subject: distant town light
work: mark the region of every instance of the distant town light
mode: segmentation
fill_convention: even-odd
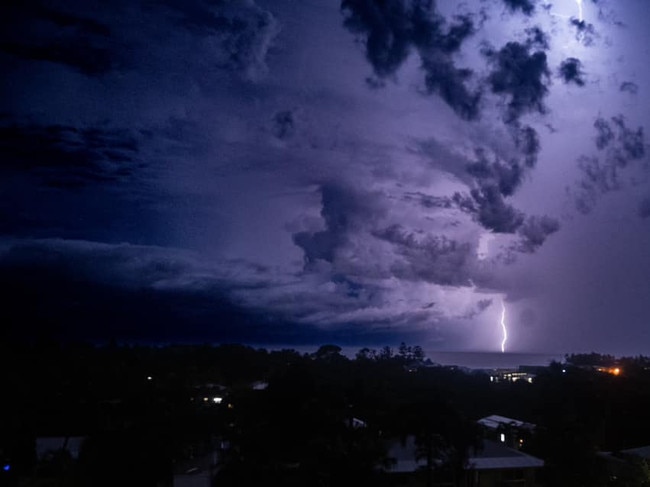
[[[612,374],[614,375],[618,375],[620,374],[620,370],[619,368],[615,368],[612,370]]]
[[[208,397],[204,397],[203,400],[205,402],[206,402],[210,399]]]
[[[147,376],[147,380],[150,381],[152,380],[152,376]]]
[[[223,399],[220,397],[213,397],[213,401],[214,403],[219,404],[221,403]]]
[[[562,373],[566,373],[566,369],[562,369]]]

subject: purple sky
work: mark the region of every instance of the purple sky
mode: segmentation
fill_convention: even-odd
[[[172,0],[95,2],[28,0],[1,7],[0,60],[2,67],[0,107],[0,273],[7,335],[94,339],[226,341],[311,344],[333,341],[347,345],[414,343],[427,349],[499,351],[501,344],[501,300],[507,308],[508,351],[650,353],[650,170],[644,127],[650,122],[650,33],[648,0],[471,0],[467,2],[411,0]]]

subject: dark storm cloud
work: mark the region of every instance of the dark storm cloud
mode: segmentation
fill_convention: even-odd
[[[484,187],[472,189],[469,196],[458,193],[454,194],[454,200],[462,211],[469,213],[477,222],[485,228],[493,231],[496,233],[513,233],[520,227],[524,220],[523,213],[506,203],[498,187],[493,185],[485,185]]]
[[[118,286],[80,279],[77,275],[57,272],[47,267],[30,264],[21,266],[0,266],[0,288],[5,302],[3,326],[0,330],[0,339],[15,340],[35,340],[42,339],[107,341],[114,339],[119,341],[151,343],[233,343],[296,345],[326,343],[353,344],[392,343],[411,335],[415,341],[416,334],[410,330],[399,330],[387,323],[383,327],[374,327],[342,325],[325,329],[308,323],[295,321],[276,313],[255,310],[235,303],[221,290],[204,290],[156,288],[126,289]]]
[[[532,0],[503,0],[506,5],[512,12],[519,11],[530,17],[534,13],[535,9],[535,2]]]
[[[12,248],[0,253],[0,289],[3,297],[5,318],[0,334],[7,338],[35,339],[42,337],[65,339],[110,340],[138,340],[159,342],[185,340],[210,341],[301,341],[319,333],[307,325],[294,323],[236,305],[217,281],[197,281],[196,269],[173,252],[129,246],[111,246],[82,242],[48,241],[13,243]]]
[[[548,85],[550,78],[550,73],[547,63],[547,55],[542,51],[536,51],[532,52],[529,46],[516,42],[509,42],[497,52],[491,48],[484,49],[484,54],[494,67],[488,78],[488,82],[493,93],[507,96],[509,100],[507,107],[507,117],[506,122],[513,122],[526,113],[531,112],[545,113],[544,99],[548,93]]]
[[[560,229],[559,223],[556,219],[546,216],[532,216],[527,218],[525,222],[520,226],[517,232],[520,237],[520,241],[516,244],[515,249],[524,253],[533,253],[542,246],[548,237]]]
[[[515,191],[517,187],[521,184],[523,171],[520,165],[514,160],[505,162],[495,157],[495,160],[489,160],[488,156],[482,150],[478,150],[476,156],[476,161],[469,164],[466,166],[467,173],[473,177],[480,187],[484,187],[493,186],[498,187],[500,194],[507,196],[511,196]]]
[[[541,149],[541,146],[539,136],[536,130],[529,126],[519,126],[518,124],[514,127],[515,133],[515,145],[520,152],[524,157],[524,161],[527,167],[531,168],[536,164],[538,155]]]
[[[457,16],[453,24],[449,25],[444,17],[438,12],[434,2],[423,0],[390,0],[385,2],[374,0],[343,0],[340,7],[346,16],[344,22],[346,28],[364,39],[367,58],[371,65],[378,80],[373,83],[373,87],[381,87],[381,80],[394,75],[414,50],[419,54],[425,74],[425,85],[428,92],[438,94],[461,118],[472,120],[478,116],[480,97],[480,93],[471,91],[467,86],[467,82],[472,76],[472,70],[457,68],[453,62],[452,55],[459,50],[465,40],[474,34],[475,28],[472,19],[467,16]]]
[[[425,78],[425,85],[428,92],[438,94],[454,111],[457,115],[466,120],[473,120],[478,118],[481,98],[481,92],[476,92],[472,93],[466,86],[465,82],[472,77],[472,71],[468,69],[460,69],[455,67],[451,62],[434,59],[423,58],[422,67],[426,73]]]
[[[646,146],[643,126],[636,129],[628,128],[625,117],[619,115],[608,120],[599,116],[593,124],[596,131],[595,143],[600,153],[599,156],[583,156],[579,158],[578,165],[583,178],[578,182],[575,191],[575,200],[576,208],[582,213],[589,213],[592,209],[601,195],[622,189],[626,185],[623,179],[626,169],[634,163],[643,160],[646,154]]]
[[[582,64],[580,60],[576,58],[566,58],[560,65],[558,72],[563,81],[568,84],[573,83],[581,87],[585,86],[584,73],[582,69]]]
[[[599,150],[603,150],[613,141],[615,137],[613,129],[611,127],[610,122],[600,116],[595,120],[594,125],[597,133],[596,138],[596,145]]]
[[[471,259],[472,247],[467,243],[463,243],[451,240],[444,236],[430,235],[410,232],[398,223],[374,232],[374,236],[392,244],[397,254],[401,257],[391,267],[392,274],[400,279],[413,280],[420,280],[445,285],[466,285],[468,281],[468,265]]]
[[[550,40],[548,34],[542,30],[539,26],[534,26],[525,30],[527,37],[526,42],[530,49],[535,49],[550,50]]]
[[[650,197],[647,197],[639,204],[638,211],[639,216],[643,218],[650,218]]]
[[[294,116],[291,110],[284,110],[276,113],[273,118],[273,126],[272,130],[275,137],[282,140],[290,137],[294,134],[295,126]]]
[[[114,40],[109,26],[97,20],[61,10],[54,10],[44,6],[41,2],[28,0],[23,2],[11,2],[9,6],[2,7],[2,20],[0,20],[0,50],[19,58],[37,61],[47,61],[65,65],[89,76],[96,76],[104,74],[112,70],[117,60],[113,47]]]
[[[639,90],[637,83],[627,81],[620,84],[619,90],[622,92],[626,92],[631,94],[634,95],[638,94]]]
[[[360,194],[350,188],[331,183],[321,185],[320,189],[321,197],[321,216],[325,225],[325,229],[320,231],[312,232],[307,231],[299,232],[293,235],[293,240],[296,245],[303,249],[306,264],[311,264],[321,260],[332,263],[335,259],[337,250],[348,241],[348,234],[354,230],[355,224],[361,220],[368,219],[378,211],[372,206],[372,195],[366,194]]]
[[[382,336],[387,339],[397,332],[394,328],[383,332],[379,329],[384,325],[408,325],[425,320],[430,312],[419,310],[386,310],[382,293],[389,291],[336,271],[327,277],[307,272],[300,275],[276,274],[268,267],[239,259],[208,262],[203,256],[177,249],[146,246],[100,244],[93,242],[51,239],[39,240],[0,241],[0,286],[14,307],[6,308],[14,318],[9,325],[10,331],[21,330],[20,321],[37,324],[21,328],[28,334],[35,329],[76,337],[107,339],[113,336],[124,339],[191,340],[259,340],[280,343],[295,339],[307,339],[339,332],[349,337]]]
[[[613,156],[620,164],[625,165],[628,161],[642,159],[645,155],[645,150],[646,146],[645,141],[644,130],[642,126],[635,130],[627,127],[625,119],[622,115],[611,118],[618,132],[617,139],[619,147],[614,149]]]
[[[77,127],[66,125],[0,125],[0,151],[3,155],[0,167],[3,172],[27,172],[35,174],[41,178],[49,185],[60,187],[77,187],[89,184],[116,181],[129,176],[140,163],[139,158],[140,144],[143,134],[130,130],[93,127]]]
[[[619,171],[616,166],[602,161],[597,157],[593,157],[581,156],[578,161],[578,166],[582,174],[582,179],[580,180],[576,189],[577,192],[575,198],[576,209],[583,214],[589,213],[595,205],[599,196],[606,193],[620,189],[621,185],[619,179]]]
[[[263,65],[270,40],[277,31],[277,23],[275,17],[269,12],[259,7],[253,2],[231,2],[219,0],[212,2],[197,0],[184,1],[176,0],[158,0],[151,3],[169,11],[174,22],[179,26],[189,30],[196,35],[212,40],[220,48],[214,51],[216,63],[219,67],[244,72],[255,66]]]
[[[483,149],[476,149],[474,158],[470,161],[451,154],[434,140],[429,140],[421,144],[421,152],[434,159],[442,157],[446,160],[453,160],[455,166],[446,168],[466,183],[470,188],[469,194],[457,192],[453,197],[430,196],[419,194],[407,194],[409,198],[418,200],[421,205],[428,208],[454,208],[470,215],[472,219],[488,230],[498,233],[515,233],[526,219],[524,214],[506,202],[506,198],[513,196],[522,183],[525,175],[536,163],[541,146],[537,132],[530,126],[523,126],[516,120],[507,126],[517,151],[517,156],[505,158]],[[458,167],[464,167],[463,173],[458,172]]]
[[[598,37],[598,35],[594,26],[594,25],[583,20],[579,20],[575,18],[570,20],[570,24],[575,30],[575,39],[584,45],[588,47],[593,45]]]
[[[407,192],[404,196],[404,201],[415,201],[423,207],[429,209],[450,209],[454,207],[454,204],[452,198],[443,196],[438,196],[430,195],[419,192]]]
[[[594,123],[597,132],[596,143],[597,148],[602,151],[606,149],[606,156],[609,163],[624,167],[631,161],[642,159],[645,155],[645,139],[643,126],[635,130],[628,128],[624,117],[621,115],[613,117],[609,121],[599,116]]]
[[[252,2],[205,2],[196,0],[185,2],[170,0],[127,2],[116,0],[110,7],[99,1],[44,6],[39,0],[27,0],[5,8],[0,35],[0,50],[17,58],[29,61],[46,61],[63,65],[89,76],[102,76],[117,70],[160,71],[170,69],[169,55],[179,57],[176,62],[186,67],[193,64],[209,69],[213,67],[252,76],[265,67],[265,58],[270,44],[278,30],[275,17]],[[151,37],[161,36],[157,30],[165,31],[165,36],[152,41]],[[142,22],[143,15],[148,21]]]

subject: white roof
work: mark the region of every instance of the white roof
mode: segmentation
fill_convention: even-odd
[[[497,429],[502,426],[513,426],[519,428],[533,429],[535,425],[531,423],[527,423],[522,421],[498,415],[491,415],[476,421],[480,424],[490,429]]]
[[[544,466],[544,461],[534,457],[492,441],[484,440],[482,449],[471,452],[467,468],[471,470],[481,470],[525,468],[539,468]],[[412,472],[426,466],[426,460],[422,459],[416,460],[416,444],[413,436],[408,436],[404,442],[396,441],[390,445],[389,454],[396,462],[387,470],[396,473],[403,472]]]
[[[650,459],[650,445],[648,446],[640,447],[631,449],[621,450],[621,453],[641,457],[646,459]]]
[[[526,454],[522,452],[492,441],[484,440],[482,449],[474,452],[471,456],[468,463],[468,468],[476,470],[502,469],[523,468],[538,468],[544,466],[544,461],[535,457]]]

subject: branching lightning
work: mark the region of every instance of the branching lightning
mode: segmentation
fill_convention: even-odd
[[[503,338],[501,344],[501,352],[505,354],[505,345],[507,341],[508,337],[508,335],[505,321],[506,319],[506,311],[505,304],[503,300],[501,300],[502,310],[500,323],[501,325],[503,334]]]

